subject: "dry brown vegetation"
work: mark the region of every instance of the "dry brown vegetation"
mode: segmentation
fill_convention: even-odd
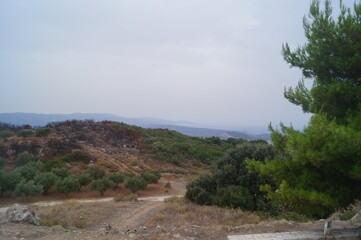
[[[260,221],[260,217],[250,212],[245,212],[239,209],[223,208],[215,206],[202,206],[191,203],[187,201],[182,198],[173,198],[166,201],[159,211],[150,219],[150,223],[162,224],[163,223],[169,223],[171,222],[173,226],[179,227],[187,225],[212,226],[236,226],[246,224],[255,224]],[[173,217],[176,216],[176,219]]]

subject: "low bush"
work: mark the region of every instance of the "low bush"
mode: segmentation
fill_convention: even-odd
[[[13,193],[13,196],[16,197],[21,197],[34,196],[38,195],[42,193],[42,188],[44,188],[40,185],[36,185],[31,179],[31,181],[27,181],[24,179],[19,183],[17,184]]]
[[[106,177],[102,177],[104,178],[94,180],[91,184],[91,189],[94,190],[99,191],[100,195],[103,196],[107,189],[114,188],[115,184],[115,183],[110,180]]]
[[[89,163],[91,161],[91,157],[87,154],[81,151],[73,151],[73,152],[66,154],[63,158],[65,162],[78,162]]]
[[[74,192],[78,190],[80,185],[78,179],[75,177],[70,175],[62,180],[57,181],[56,184],[56,190],[61,193],[65,194],[65,195],[67,199],[70,192]]]
[[[43,127],[45,128],[40,128],[36,130],[36,135],[37,137],[41,137],[48,136],[51,132],[50,128],[48,127]]]
[[[93,179],[98,179],[102,178],[106,175],[106,171],[103,169],[96,167],[91,167],[87,169],[87,174],[88,172]]]
[[[62,168],[55,168],[51,169],[52,174],[53,173],[62,180],[63,179],[69,176],[70,174],[68,169],[64,167],[60,167]]]
[[[27,152],[22,152],[24,153],[21,153],[16,157],[15,162],[17,166],[21,166],[25,165],[30,162],[32,161],[36,161],[37,159],[37,158],[31,155]]]
[[[1,130],[0,133],[0,138],[5,139],[6,139],[12,136],[13,135],[15,134],[10,130],[6,129],[5,130]]]
[[[23,138],[28,137],[34,135],[34,131],[31,129],[21,129],[17,131],[16,134],[16,135],[20,137],[25,137]]]
[[[125,178],[124,183],[125,188],[129,189],[134,193],[139,190],[145,190],[148,184],[144,179],[137,176],[130,176]]]

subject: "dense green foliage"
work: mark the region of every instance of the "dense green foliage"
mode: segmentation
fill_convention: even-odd
[[[285,91],[285,97],[294,104],[302,106],[303,110],[314,114],[306,128],[302,132],[281,124],[281,130],[277,131],[270,127],[272,134],[272,142],[278,152],[277,157],[264,163],[253,160],[248,160],[248,166],[262,175],[272,177],[277,184],[276,186],[265,184],[260,188],[280,210],[293,211],[314,217],[326,217],[336,209],[346,207],[356,199],[361,199],[361,62],[361,3],[355,3],[354,9],[347,8],[341,4],[341,12],[336,21],[332,16],[331,2],[325,0],[325,10],[320,10],[320,1],[312,1],[309,17],[304,19],[304,26],[307,43],[292,52],[287,44],[283,48],[283,54],[285,59],[291,66],[300,68],[305,78],[313,81],[312,87],[308,90],[302,80],[295,89],[291,88]]]
[[[266,158],[274,158],[274,150],[270,145],[263,141],[257,141],[253,142],[246,142],[228,151],[226,155],[221,158],[215,163],[211,174],[206,174],[202,175],[188,185],[187,188],[186,198],[196,203],[209,205],[213,204],[221,206],[239,207],[244,209],[253,210],[264,210],[271,207],[270,206],[264,194],[258,189],[262,184],[269,183],[273,183],[267,178],[261,178],[256,173],[248,171],[245,163],[247,159],[251,158],[258,162],[264,162]]]
[[[62,167],[60,168],[55,168],[51,169],[51,172],[55,174],[58,178],[63,179],[69,176],[70,175],[69,171],[66,167]]]
[[[47,171],[52,171],[53,169],[60,168],[60,169],[65,168],[65,162],[63,158],[61,157],[55,157],[49,160],[45,161],[44,162],[44,169]]]
[[[64,162],[78,162],[89,163],[91,160],[90,156],[87,154],[81,151],[73,151],[73,152],[66,154],[63,158]]]
[[[80,185],[78,180],[76,177],[72,176],[68,176],[61,180],[57,181],[56,184],[56,190],[61,193],[65,194],[65,195],[68,199],[68,196],[70,192],[74,192],[78,190]]]
[[[124,187],[131,190],[133,193],[139,190],[144,190],[147,188],[148,184],[157,184],[161,176],[159,172],[155,171],[145,171],[147,172],[143,172],[138,176],[134,174],[125,174],[124,179]]]
[[[88,185],[93,179],[90,175],[89,173],[83,173],[81,174],[76,174],[75,176],[77,177],[79,184],[78,192],[79,190],[80,192],[81,187]]]
[[[292,210],[313,216],[320,217],[326,216],[334,210],[341,207],[345,207],[355,199],[361,199],[361,133],[343,125],[339,125],[334,121],[329,120],[324,116],[315,114],[312,118],[308,127],[302,132],[283,126],[280,132],[273,130],[272,139],[276,146],[280,146],[277,150],[285,157],[280,157],[264,164],[254,161],[249,161],[249,166],[265,176],[272,176],[279,184],[277,189],[267,185],[263,186],[261,190],[265,191],[276,206],[288,210]]]
[[[3,129],[5,130],[1,130],[0,133],[0,138],[5,139],[9,138],[10,136],[14,135],[12,131],[8,129]]]
[[[302,80],[295,89],[290,88],[285,91],[285,97],[291,102],[302,107],[303,111],[314,113],[325,113],[327,117],[331,120],[335,118],[337,123],[349,123],[354,116],[361,116],[361,82],[360,78],[361,74],[361,29],[360,25],[361,13],[361,3],[355,4],[353,11],[344,6],[341,7],[341,12],[336,21],[332,16],[331,0],[326,0],[324,11],[320,10],[320,1],[313,1],[310,8],[309,17],[304,19],[304,27],[307,43],[291,51],[290,47],[286,43],[283,47],[283,55],[285,60],[292,67],[296,67],[301,69],[305,79],[311,79],[313,82],[311,89],[307,88]],[[361,124],[357,127],[361,130]]]
[[[21,182],[17,184],[13,193],[13,196],[16,197],[21,197],[34,196],[39,195],[42,191],[42,186],[40,185],[36,185],[33,180],[27,181],[25,179],[21,181]]]
[[[41,137],[48,136],[51,132],[50,128],[48,127],[42,127],[44,128],[40,128],[36,130],[36,135],[37,137]]]
[[[123,175],[118,173],[111,173],[106,176],[114,183],[114,189],[118,188],[118,185],[124,181]]]
[[[43,173],[38,175],[34,178],[34,182],[37,184],[42,186],[43,188],[43,193],[44,195],[48,194],[49,189],[55,184],[58,179],[58,178],[55,174],[51,172],[46,172],[48,173]]]
[[[91,184],[91,189],[94,190],[99,191],[99,192],[102,197],[107,189],[114,188],[115,184],[113,181],[111,181],[108,177],[105,177],[94,180]]]
[[[17,131],[16,134],[17,136],[24,137],[24,138],[27,137],[34,135],[34,131],[31,129],[21,129]]]
[[[139,190],[145,190],[148,184],[144,179],[139,177],[135,175],[130,175],[132,176],[127,176],[124,181],[124,184],[125,188],[129,189],[134,193]]]
[[[203,163],[210,164],[218,158],[222,156],[225,151],[233,147],[237,144],[246,141],[242,139],[236,139],[222,140],[217,137],[207,138],[189,137],[175,131],[156,129],[145,129],[143,135],[143,140],[147,149],[154,153],[157,158],[163,160],[176,164],[180,164],[187,160],[192,160],[199,161]]]
[[[99,179],[103,178],[106,174],[106,171],[103,169],[96,167],[89,167],[87,171],[92,178],[95,179]]]
[[[140,178],[144,179],[148,184],[154,184],[158,183],[158,182],[161,177],[160,173],[157,171],[145,171],[147,172],[143,172],[140,174]]]
[[[31,155],[27,152],[24,152],[20,154],[16,157],[15,162],[17,166],[20,166],[25,165],[30,162],[32,161],[36,161],[37,159],[37,158]]]

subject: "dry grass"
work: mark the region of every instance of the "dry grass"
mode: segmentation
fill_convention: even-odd
[[[126,195],[118,194],[118,195],[114,197],[114,202],[118,202],[131,201],[136,201],[138,197],[138,195],[136,194],[131,193],[131,194]]]
[[[153,215],[153,217],[149,220],[151,224],[159,224],[166,223],[175,226],[193,225],[212,226],[222,227],[223,226],[237,226],[247,224],[254,224],[260,222],[260,218],[256,215],[250,212],[245,212],[238,209],[226,209],[214,206],[201,206],[197,205],[187,202],[183,199],[172,198],[174,199],[169,199],[159,211]]]
[[[88,224],[87,222],[89,215],[85,210],[83,204],[78,203],[70,201],[65,202],[65,203],[58,205],[33,209],[37,212],[40,219],[40,224],[46,226],[54,226],[58,225],[63,227],[67,229],[74,228],[86,228]],[[87,220],[85,218],[86,215]]]

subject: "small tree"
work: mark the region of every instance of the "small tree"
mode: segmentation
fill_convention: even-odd
[[[6,139],[13,135],[13,132],[7,129],[3,130],[1,130],[0,133],[0,138],[5,139]]]
[[[43,186],[43,195],[44,195],[48,194],[48,190],[55,184],[58,179],[58,178],[55,174],[51,172],[47,172],[36,176],[34,180],[36,184]]]
[[[113,183],[114,181],[115,186],[114,184],[114,189],[118,188],[118,185],[124,181],[122,180],[124,180],[122,175],[118,173],[111,173],[107,176]]]
[[[43,137],[48,136],[51,132],[50,128],[46,127],[42,127],[44,128],[40,128],[36,130],[36,136],[39,137]]]
[[[24,153],[21,153],[16,157],[15,162],[17,166],[21,166],[25,165],[30,162],[32,161],[36,161],[37,159],[38,158],[34,157],[27,152],[22,152]]]
[[[29,181],[26,181],[25,179],[21,181],[21,182],[17,184],[13,193],[13,196],[16,197],[20,197],[35,196],[41,194],[42,190],[43,187],[40,185],[36,185],[33,180]]]
[[[82,187],[87,185],[93,180],[89,173],[81,173],[83,174],[78,174],[74,176],[77,177],[77,178],[79,182],[79,187],[78,191],[80,191],[81,187]]]
[[[106,174],[105,170],[97,167],[90,167],[87,171],[93,179],[98,179],[103,178]]]
[[[143,179],[149,184],[154,184],[158,183],[158,182],[160,178],[161,177],[159,172],[155,171],[149,171],[145,172],[142,172],[140,176]]]
[[[94,180],[91,185],[91,189],[94,190],[99,191],[101,196],[103,196],[106,190],[115,186],[115,183],[114,183],[106,177],[103,178]]]
[[[148,184],[145,180],[136,176],[130,176],[125,179],[124,184],[125,188],[129,189],[134,193],[139,190],[145,190]]]
[[[18,171],[6,172],[2,171],[4,170],[0,170],[0,196],[2,196],[3,192],[7,191],[11,191],[15,189],[16,185],[23,179]]]
[[[63,179],[69,176],[70,175],[69,170],[64,167],[60,168],[54,168],[50,171],[52,172],[58,177],[61,179]]]
[[[52,171],[52,169],[57,168],[64,168],[65,166],[65,162],[63,158],[61,157],[55,157],[49,160],[45,161],[44,162],[44,167],[46,171]]]
[[[21,129],[15,133],[17,134],[15,135],[26,138],[27,137],[34,135],[34,131],[31,129]]]
[[[32,180],[39,174],[42,167],[42,163],[40,162],[29,162],[29,163],[22,167],[15,170],[15,171],[19,172],[22,177],[28,181]]]
[[[72,176],[68,176],[62,180],[57,181],[56,184],[56,190],[61,193],[65,194],[65,195],[67,199],[70,192],[74,192],[78,190],[80,185],[78,180],[76,177]]]

